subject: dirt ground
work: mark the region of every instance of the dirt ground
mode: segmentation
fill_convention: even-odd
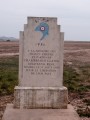
[[[90,42],[65,42],[64,47],[64,62],[72,64],[74,64],[74,62],[84,63],[88,62],[86,63],[90,63]]]
[[[0,40],[0,56],[1,54],[12,53],[18,53],[19,49],[19,42],[1,42]]]
[[[65,42],[64,45],[64,63],[70,65],[85,64],[90,63],[90,42]],[[19,42],[0,42],[0,57],[4,56],[19,55]],[[11,95],[9,96],[4,96],[0,97],[0,118],[2,117],[3,113],[3,112],[5,109],[7,103],[11,103],[13,100],[13,96]],[[79,95],[75,95],[71,94],[69,96],[70,102],[74,107],[75,108],[79,105],[83,104],[81,100],[80,101],[79,97],[76,97]],[[90,99],[90,91],[89,93],[85,94],[87,93],[83,94],[84,97],[89,97]],[[90,120],[90,118],[81,118],[81,120]]]

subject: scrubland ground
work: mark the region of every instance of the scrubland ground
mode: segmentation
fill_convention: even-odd
[[[73,105],[75,109],[81,117],[81,120],[90,120],[90,42],[65,42],[64,47],[64,85],[68,87],[69,93],[69,103]],[[0,42],[0,120],[1,120],[1,118],[5,109],[7,103],[12,103],[13,101],[13,94],[14,86],[18,84],[18,59],[19,43],[17,42]]]

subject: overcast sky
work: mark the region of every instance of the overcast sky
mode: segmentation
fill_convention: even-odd
[[[0,0],[0,36],[4,36],[19,37],[19,31],[23,30],[23,26],[26,22],[27,24],[27,16],[38,16],[40,17],[44,16],[57,17],[58,19],[58,24],[62,25],[61,26],[61,29],[64,33],[65,31],[65,40],[83,40],[90,41],[90,0]]]

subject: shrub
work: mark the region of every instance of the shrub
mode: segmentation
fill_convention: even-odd
[[[14,88],[18,83],[18,58],[16,55],[15,57],[3,58],[0,59],[0,95],[3,95],[12,94],[14,90]]]

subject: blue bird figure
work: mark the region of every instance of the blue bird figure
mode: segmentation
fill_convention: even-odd
[[[43,22],[39,24],[35,29],[35,31],[38,31],[42,33],[43,35],[40,40],[42,41],[49,33],[49,25],[47,23]]]

